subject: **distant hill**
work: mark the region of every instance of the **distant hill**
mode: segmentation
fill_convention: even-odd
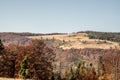
[[[67,33],[48,33],[44,34],[40,33],[33,33],[25,32],[21,33],[13,32],[0,32],[0,38],[4,44],[11,44],[12,43],[16,44],[20,44],[24,45],[29,43],[31,39],[27,37],[32,36],[37,36],[50,35],[62,35]]]
[[[33,36],[28,36],[28,38],[33,39],[40,39],[44,40],[45,43],[51,45],[55,47],[57,47],[65,49],[70,49],[72,48],[77,49],[90,48],[94,48],[107,49],[114,48],[119,45],[119,43],[108,39],[109,38],[103,39],[105,38],[101,39],[92,37],[94,38],[89,37],[92,35],[95,36],[100,35],[105,36],[101,34],[103,33],[96,34],[98,33],[95,34],[95,32],[87,33],[89,32],[78,32],[76,33],[66,34],[64,34],[60,35],[62,34],[56,35],[49,35]],[[108,32],[107,34],[109,34],[108,36],[108,38],[110,34]],[[90,33],[94,33],[94,35],[92,34]],[[118,38],[119,41],[119,38],[117,37],[114,38]]]
[[[103,32],[89,31],[78,31],[80,32],[68,33],[70,34],[64,33],[49,33],[45,34],[39,33],[27,33],[29,32],[23,33],[7,32],[1,32],[0,34],[0,38],[3,42],[5,44],[15,43],[16,44],[27,44],[29,43],[31,39],[43,39],[46,44],[52,45],[52,46],[61,48],[65,49],[69,49],[73,48],[77,49],[84,48],[94,48],[107,49],[114,48],[120,44],[119,41],[120,43],[120,33],[107,32]]]
[[[0,39],[1,39],[3,43],[7,45],[8,44],[12,44],[10,43],[14,44],[12,43],[17,44],[26,44],[31,40],[26,37],[27,36],[33,36],[33,34],[29,33],[18,33],[6,32],[2,32],[4,33],[0,33]]]
[[[92,39],[96,39],[107,40],[116,42],[120,42],[120,32],[103,32],[89,31],[83,31],[81,32],[76,32],[79,33],[87,33],[89,38]]]

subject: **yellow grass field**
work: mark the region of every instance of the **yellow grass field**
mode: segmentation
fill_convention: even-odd
[[[78,49],[82,48],[80,49],[87,48],[97,48],[104,49],[108,49],[112,48],[113,49],[117,47],[118,45],[118,43],[116,42],[102,40],[96,39],[89,39],[89,38],[86,33],[80,33],[76,34],[78,33],[74,33],[72,34],[68,34],[56,35],[52,35],[38,36],[31,36],[28,38],[37,39],[53,39],[53,38],[61,41],[65,41],[65,44],[60,45],[59,47],[64,49],[68,49],[73,48]]]

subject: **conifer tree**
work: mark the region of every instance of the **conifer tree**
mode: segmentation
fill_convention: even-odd
[[[86,71],[85,62],[82,62],[82,64],[80,68],[80,72],[82,79],[83,80],[85,79],[86,75]]]
[[[61,75],[62,74],[58,73],[57,80],[61,80]]]
[[[79,63],[76,70],[76,78],[80,79],[81,77],[80,71],[81,63],[80,61]]]
[[[26,55],[25,57],[21,63],[20,65],[21,67],[19,74],[21,75],[23,79],[26,79],[28,74],[27,69],[28,71],[28,57]]]
[[[51,80],[55,80],[54,73],[52,73],[52,75]]]
[[[69,75],[70,75],[66,69],[65,74],[65,79],[68,80],[69,79]]]
[[[0,41],[0,54],[1,56],[4,48],[4,47],[1,40]]]
[[[71,79],[69,80],[76,80],[74,71],[71,65],[71,71],[70,69],[71,75]]]
[[[3,51],[4,47],[1,40],[0,41],[0,71],[3,71],[4,71],[4,66],[5,60],[3,55]],[[2,75],[2,73],[0,72],[0,78]]]
[[[103,63],[102,62],[102,56],[99,56],[98,63],[98,77],[101,76],[103,76],[105,72],[105,68]]]

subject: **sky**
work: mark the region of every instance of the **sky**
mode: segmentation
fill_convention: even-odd
[[[87,31],[85,30],[93,31],[112,32],[120,32],[120,0],[0,0],[0,32],[26,32],[43,33],[62,32],[66,32],[68,33],[80,31]]]

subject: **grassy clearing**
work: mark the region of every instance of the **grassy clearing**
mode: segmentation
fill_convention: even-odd
[[[117,45],[118,47],[118,43],[117,42],[107,41],[108,40],[104,41],[106,40],[93,39],[89,39],[88,35],[85,33],[81,33],[77,34],[71,34],[57,35],[52,35],[38,36],[31,36],[28,38],[37,39],[54,39],[52,38],[57,39],[63,41],[64,39],[65,43],[59,46],[60,48],[67,49],[74,48],[78,49],[83,48],[93,48],[108,49],[113,48],[114,49]]]

